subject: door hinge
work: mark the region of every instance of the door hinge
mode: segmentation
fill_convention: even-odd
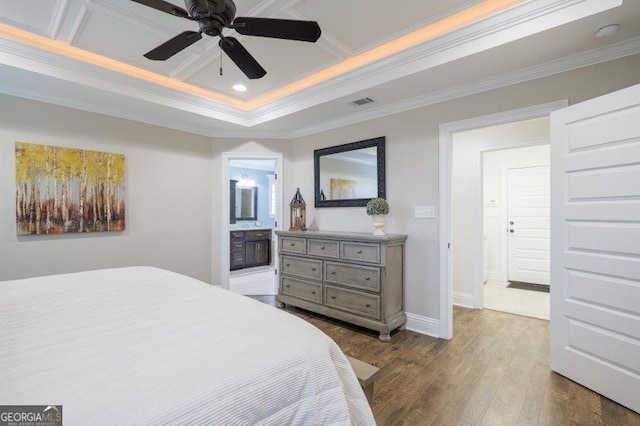
[[[276,268],[274,271],[275,275],[279,274],[278,273],[278,271]]]
[[[451,247],[451,243],[448,243],[448,249],[452,248]]]
[[[274,227],[277,228],[278,224],[278,223],[279,222],[275,221]]]
[[[274,174],[274,180],[277,180],[278,176],[277,174],[278,173]]]

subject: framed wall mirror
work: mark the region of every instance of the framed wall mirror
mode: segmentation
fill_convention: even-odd
[[[231,218],[230,223],[234,223],[241,220],[257,220],[258,188],[256,187],[242,187],[237,185],[238,181],[236,180],[230,180],[230,202],[231,210],[230,214]]]
[[[365,206],[370,199],[378,197],[386,198],[385,181],[385,136],[316,150],[314,150],[315,207],[350,207]]]

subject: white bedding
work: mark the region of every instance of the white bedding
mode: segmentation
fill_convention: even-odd
[[[179,274],[148,267],[133,267],[0,282],[0,405],[62,404],[64,425],[187,424],[242,425],[375,424],[372,413],[347,359],[335,343],[317,328],[285,312]]]

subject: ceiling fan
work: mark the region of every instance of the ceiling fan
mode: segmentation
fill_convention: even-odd
[[[321,34],[321,30],[317,22],[307,21],[250,17],[235,17],[236,7],[232,0],[184,0],[186,10],[163,0],[131,0],[135,2],[178,17],[198,22],[200,31],[185,31],[143,55],[147,58],[153,60],[166,60],[202,38],[202,33],[207,35],[220,37],[219,46],[249,79],[259,79],[267,73],[261,66],[236,38],[222,35],[222,29],[227,28],[235,29],[239,34],[311,42],[316,42]]]

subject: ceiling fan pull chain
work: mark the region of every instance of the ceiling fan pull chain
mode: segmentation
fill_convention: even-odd
[[[221,48],[220,49],[220,64],[219,73],[221,77],[223,74],[223,68],[222,64],[223,58],[223,52]]]

